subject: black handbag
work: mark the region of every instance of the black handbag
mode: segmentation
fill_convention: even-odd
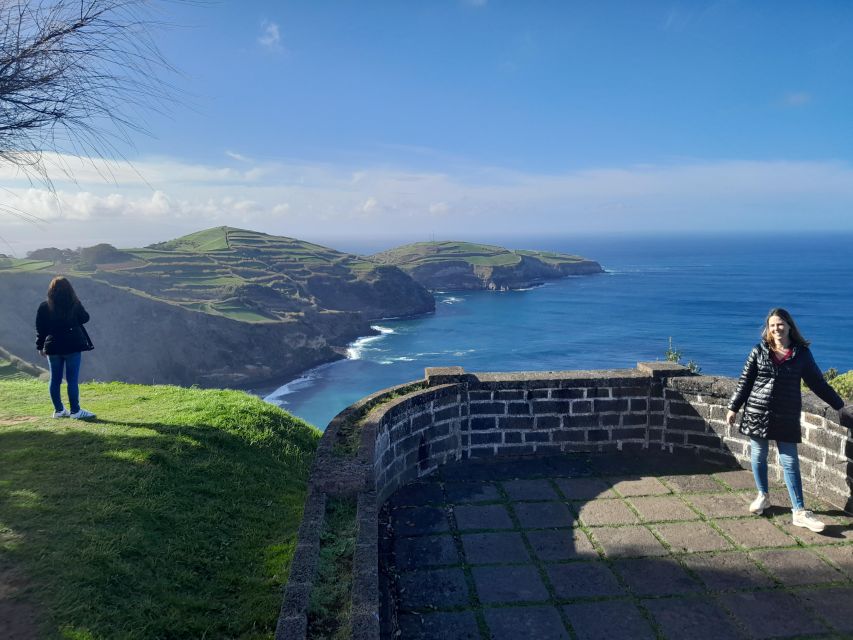
[[[759,412],[751,412],[745,410],[742,416],[739,432],[750,437],[757,438],[766,439],[771,419],[770,413],[765,411]]]
[[[78,324],[70,327],[68,329],[71,335],[72,342],[73,342],[78,351],[89,351],[94,349],[94,345],[88,333],[82,324]]]

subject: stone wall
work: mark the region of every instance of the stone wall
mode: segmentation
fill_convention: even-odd
[[[630,452],[631,456],[650,450],[688,453],[712,460],[733,460],[749,468],[749,441],[725,423],[726,405],[735,385],[734,379],[693,375],[684,367],[665,362],[639,363],[636,369],[569,372],[536,372],[467,374],[459,367],[426,369],[426,379],[379,392],[342,411],[330,424],[322,440],[312,472],[305,521],[300,531],[291,575],[284,596],[276,640],[304,640],[308,606],[326,497],[349,496],[358,498],[358,533],[353,567],[352,638],[359,640],[379,639],[378,535],[377,512],[395,490],[448,462],[473,458],[581,452]],[[839,507],[852,509],[853,440],[849,436],[853,415],[847,408],[840,415],[810,394],[805,394],[802,418],[804,441],[799,450],[805,489]],[[778,479],[782,474],[774,453],[770,468]],[[348,449],[342,442],[357,443]]]

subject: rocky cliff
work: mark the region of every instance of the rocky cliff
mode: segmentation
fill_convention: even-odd
[[[319,312],[280,322],[251,323],[186,309],[180,306],[138,295],[89,278],[76,278],[73,282],[78,294],[93,317],[87,327],[96,349],[84,355],[82,379],[223,387],[242,387],[280,382],[320,363],[340,358],[340,349],[359,336],[372,333],[368,321],[360,314],[352,312]],[[44,367],[46,362],[35,351],[34,313],[43,298],[52,275],[40,273],[7,273],[0,276],[0,342],[11,354]]]

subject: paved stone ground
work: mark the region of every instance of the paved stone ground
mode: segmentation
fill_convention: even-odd
[[[382,511],[380,547],[383,637],[407,640],[633,639],[820,638],[853,638],[853,517],[811,498],[806,501],[829,525],[822,535],[791,526],[787,492],[779,485],[770,490],[774,507],[758,518],[746,510],[755,493],[749,471],[723,469],[684,455],[609,456],[581,455],[531,459],[476,461],[450,466],[393,494]]]

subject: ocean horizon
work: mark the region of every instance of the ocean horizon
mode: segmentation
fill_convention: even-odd
[[[635,235],[522,238],[510,244],[505,240],[482,241],[518,249],[539,249],[577,254],[600,262],[606,273],[560,279],[526,290],[499,292],[435,292],[436,313],[419,318],[375,321],[379,335],[361,337],[348,347],[347,359],[321,365],[285,382],[265,398],[322,429],[342,408],[380,389],[423,377],[424,367],[461,366],[467,371],[578,370],[633,368],[638,361],[663,360],[671,338],[684,363],[693,360],[704,374],[737,377],[750,348],[758,341],[763,320],[770,307],[787,307],[811,345],[820,369],[836,368],[840,373],[853,369],[853,300],[849,285],[853,281],[852,234],[795,234]],[[388,247],[363,244],[337,248],[366,255]]]

